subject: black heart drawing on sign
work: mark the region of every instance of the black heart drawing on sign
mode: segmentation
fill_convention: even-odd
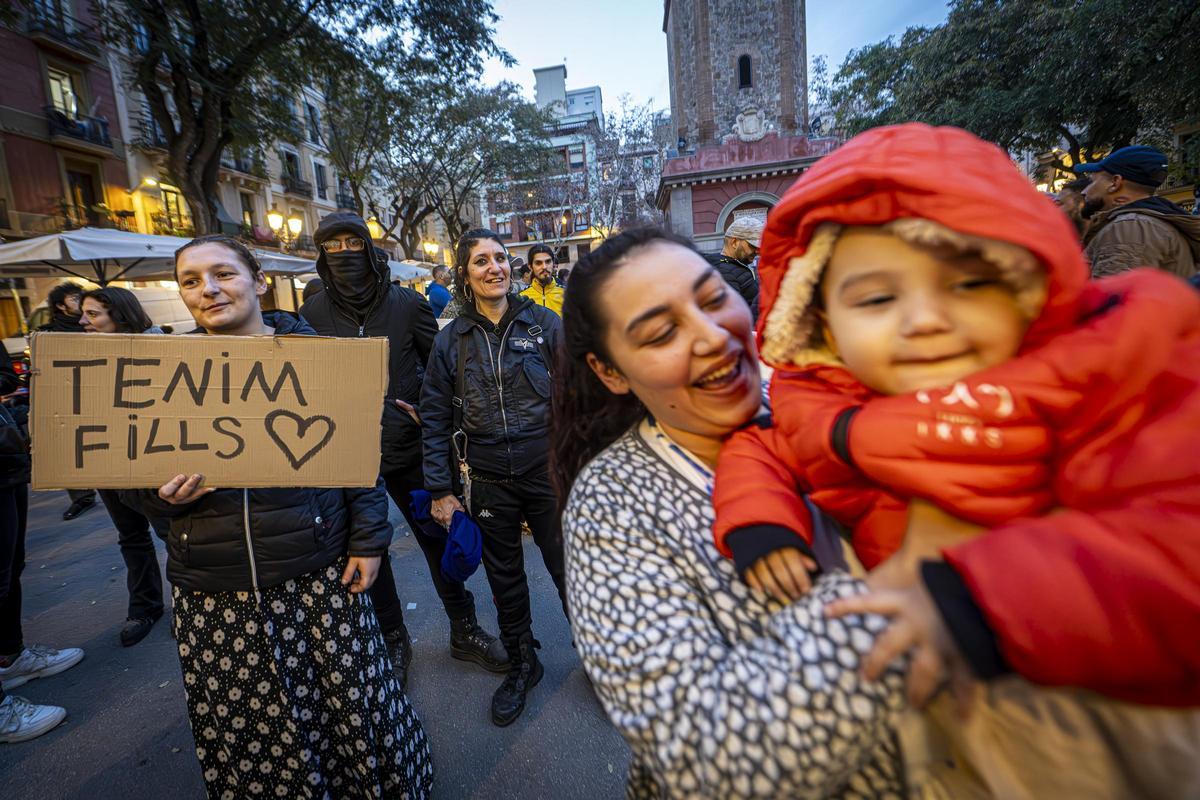
[[[315,455],[332,439],[336,426],[330,417],[322,415],[316,415],[306,418],[287,410],[280,409],[268,413],[264,420],[267,433],[275,443],[287,457],[294,470],[298,470]],[[321,422],[325,423],[326,429],[324,436],[299,458],[294,454],[291,448],[280,436],[276,429],[275,423],[280,417],[284,417],[296,424],[298,438],[303,442],[309,429],[315,424]]]

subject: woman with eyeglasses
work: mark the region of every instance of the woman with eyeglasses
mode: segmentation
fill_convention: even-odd
[[[428,365],[420,407],[424,430],[424,486],[433,497],[432,517],[448,527],[456,510],[470,512],[482,531],[482,560],[498,610],[501,637],[512,664],[505,679],[492,698],[492,722],[498,726],[510,725],[523,711],[527,695],[543,676],[531,627],[530,597],[523,558],[521,522],[527,522],[566,610],[561,529],[556,499],[549,481],[547,464],[552,360],[560,339],[561,321],[556,313],[512,292],[511,271],[506,248],[496,233],[481,229],[466,232],[455,247],[454,287],[463,312],[438,334]],[[463,501],[454,494],[460,487]]]
[[[374,248],[366,222],[353,213],[335,213],[324,218],[313,237],[321,249],[316,266],[326,290],[303,303],[300,314],[321,335],[344,337],[386,337],[389,341],[389,384],[382,411],[382,454],[380,470],[389,494],[404,515],[426,559],[433,583],[449,621],[449,643],[452,657],[476,663],[487,671],[505,672],[509,661],[500,642],[477,623],[474,598],[461,582],[447,580],[439,570],[445,541],[427,535],[411,516],[411,491],[423,489],[421,423],[415,411],[421,393],[423,368],[429,356],[438,328],[430,303],[416,291],[391,284],[386,256]],[[398,679],[405,683],[412,650],[389,560],[385,557],[371,595]]]

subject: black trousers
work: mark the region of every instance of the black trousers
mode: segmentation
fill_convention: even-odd
[[[20,579],[25,563],[25,546],[28,506],[28,484],[21,484],[16,486],[0,488],[0,654],[9,655],[21,652],[24,648],[23,635],[21,625],[21,584]]]
[[[563,609],[567,613],[564,573],[564,554],[560,512],[547,474],[544,470],[512,482],[488,480],[486,476],[476,476],[472,483],[470,513],[483,532],[483,564],[498,610],[501,639],[510,653],[516,653],[518,638],[531,631],[530,598],[523,557],[521,521],[529,525],[545,565],[557,589]]]
[[[118,544],[127,569],[127,586],[129,597],[127,617],[132,618],[152,618],[162,614],[164,606],[163,585],[151,529],[151,522],[138,510],[127,505],[121,500],[118,492],[113,490],[99,490],[99,495],[118,533]]]
[[[428,536],[413,520],[410,509],[410,491],[424,488],[422,466],[418,464],[411,468],[383,473],[387,491],[404,516],[427,562],[436,591],[450,620],[461,620],[473,614],[475,609],[474,596],[462,583],[447,580],[441,575],[440,564],[445,545],[444,540]],[[377,579],[369,591],[381,629],[385,634],[404,625],[403,606],[398,596],[393,572],[389,558],[383,558]]]

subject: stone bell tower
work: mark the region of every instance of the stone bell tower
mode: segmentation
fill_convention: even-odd
[[[672,118],[677,140],[684,139],[684,150],[720,144],[733,135],[742,141],[756,141],[771,131],[783,138],[808,133],[806,21],[804,0],[664,0],[663,30],[666,35],[670,77]]]

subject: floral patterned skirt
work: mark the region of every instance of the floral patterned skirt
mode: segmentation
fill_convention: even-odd
[[[174,589],[176,633],[191,726],[209,798],[224,800],[247,798],[427,798],[431,792],[433,771],[429,746],[420,723],[394,675],[368,593],[352,594],[340,582],[345,558],[327,567],[261,591],[261,600],[252,592],[208,593]]]

